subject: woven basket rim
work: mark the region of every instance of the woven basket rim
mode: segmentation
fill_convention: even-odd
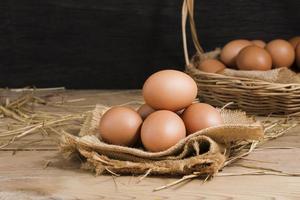
[[[192,71],[193,74],[197,75],[208,76],[212,78],[219,79],[232,79],[236,81],[248,81],[254,83],[261,84],[263,85],[283,88],[286,87],[295,87],[295,89],[300,89],[300,83],[280,83],[268,82],[268,81],[251,78],[234,76],[226,75],[222,74],[205,72],[201,71],[194,66],[194,60],[195,56],[199,56],[201,60],[201,56],[212,53],[214,54],[214,51],[220,51],[221,49],[220,48],[216,48],[215,50],[205,52],[201,45],[200,45],[196,28],[194,18],[194,0],[183,0],[181,25],[182,29],[183,49],[184,50],[185,66],[186,71],[188,70]],[[188,20],[189,20],[190,30],[192,38],[192,42],[194,47],[196,50],[196,54],[190,59],[188,51],[187,42],[187,36],[186,25]]]

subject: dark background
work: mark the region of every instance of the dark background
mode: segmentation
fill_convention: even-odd
[[[141,88],[143,82],[151,73],[164,68],[184,69],[184,61],[181,34],[181,0],[24,0],[0,0],[0,87],[22,87],[27,86],[46,87],[65,86],[69,88]],[[210,50],[231,40],[237,38],[255,39],[259,38],[267,41],[276,38],[288,38],[295,35],[300,35],[300,0],[232,0],[228,1],[220,0],[196,0],[196,20],[198,32],[201,43],[205,50]]]

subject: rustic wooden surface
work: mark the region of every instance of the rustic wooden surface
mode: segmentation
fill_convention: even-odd
[[[119,177],[115,178],[111,176],[100,176],[96,177],[90,172],[79,169],[79,162],[76,160],[67,161],[62,157],[57,149],[56,142],[48,138],[42,143],[28,145],[20,151],[13,151],[16,145],[20,145],[20,142],[26,143],[38,139],[34,136],[29,136],[8,147],[4,150],[0,151],[0,199],[35,199],[65,199],[69,200],[78,199],[195,199],[300,199],[300,177],[294,177],[268,175],[260,176],[255,175],[241,176],[217,177],[209,182],[203,184],[203,180],[195,180],[161,191],[153,192],[153,189],[171,182],[175,180],[174,178],[158,177],[148,177],[138,183],[138,177],[130,176]],[[255,151],[249,156],[237,163],[245,163],[257,166],[270,168],[287,172],[300,173],[300,128],[296,127],[281,137],[268,142]],[[93,105],[97,103],[101,103],[109,105],[114,105],[136,100],[142,100],[140,92],[135,90],[125,91],[109,91],[71,91],[61,92],[58,99],[63,97],[65,101],[76,99],[83,99],[78,102],[70,103],[74,108],[59,107],[60,110],[72,112],[79,112],[92,109]],[[236,166],[224,168],[223,172],[247,172],[252,170]],[[6,91],[1,91],[1,98],[12,97],[19,94]],[[5,127],[5,119],[0,118],[0,126]],[[30,147],[34,147],[39,150],[34,151],[30,151]],[[287,149],[281,149],[278,147],[291,147]]]

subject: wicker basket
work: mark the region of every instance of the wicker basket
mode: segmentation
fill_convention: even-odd
[[[275,114],[273,115],[300,115],[300,83],[290,84],[274,83],[250,78],[231,76],[220,74],[208,73],[198,70],[195,66],[195,64],[205,57],[218,57],[220,52],[218,49],[216,51],[205,53],[199,44],[193,15],[194,0],[184,0],[182,11],[182,25],[183,43],[186,66],[186,73],[190,75],[196,82],[198,86],[198,95],[200,100],[219,107],[231,102],[234,102],[227,108],[240,109],[252,114],[263,115]],[[187,18],[189,18],[192,39],[197,53],[190,61],[188,53],[186,34],[186,26]]]

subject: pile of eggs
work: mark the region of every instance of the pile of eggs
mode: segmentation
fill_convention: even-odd
[[[261,40],[256,40],[248,41],[250,40],[239,39],[231,41],[224,46],[221,51],[219,59],[205,59],[198,65],[198,69],[205,72],[214,73],[219,73],[227,67],[235,69],[244,70],[258,70],[263,71],[270,70],[273,68],[278,68],[285,67],[289,68],[296,62],[297,67],[300,68],[300,36],[292,38],[288,41],[281,39],[276,39],[271,41],[267,43]]]
[[[125,146],[133,146],[140,141],[146,150],[153,152],[157,152],[166,150],[177,143],[188,135],[209,127],[216,126],[222,124],[222,119],[219,111],[210,105],[203,103],[193,103],[197,95],[197,86],[194,80],[189,76],[182,72],[174,70],[162,70],[151,75],[144,84],[142,92],[145,102],[137,111],[129,107],[119,106],[113,107],[104,113],[99,124],[99,136],[105,142],[111,144]]]

